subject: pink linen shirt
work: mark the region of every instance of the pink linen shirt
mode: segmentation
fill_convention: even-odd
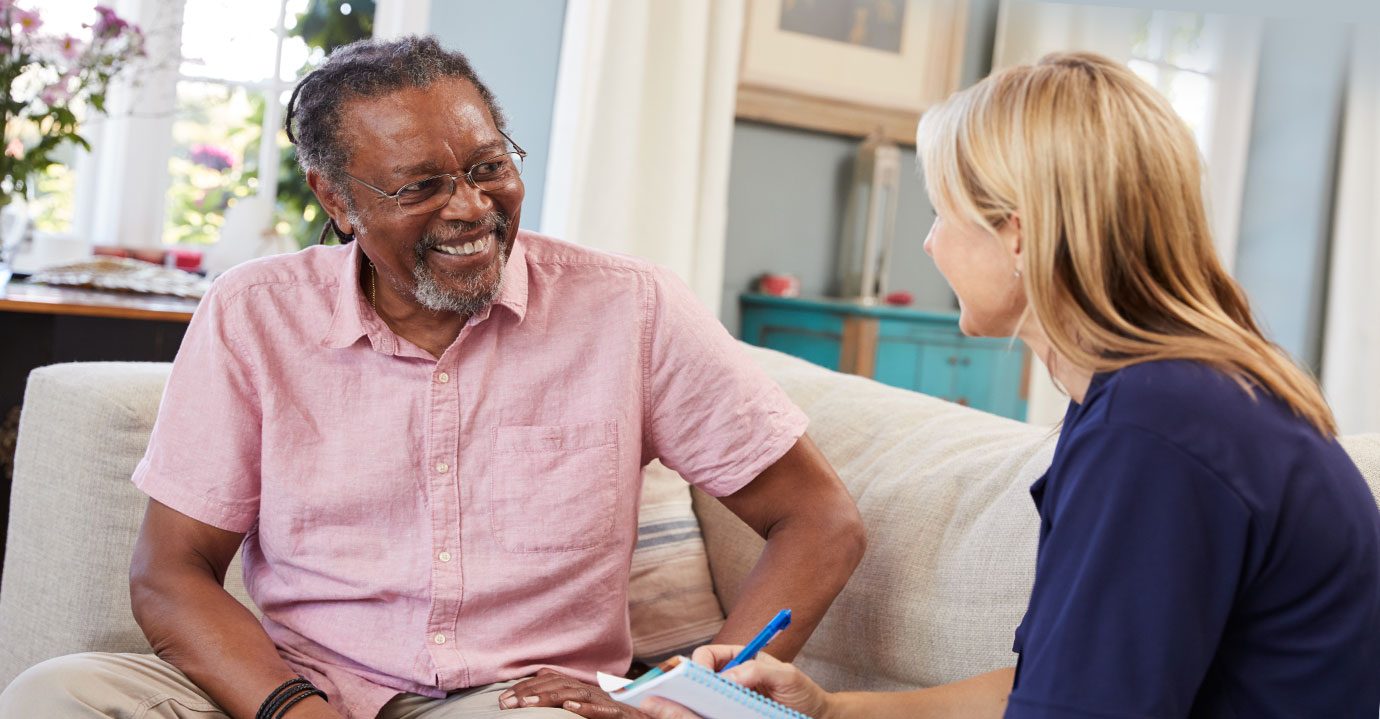
[[[371,717],[399,691],[442,698],[447,692],[530,675],[551,666],[591,681],[596,670],[621,673],[631,661],[628,584],[643,466],[655,457],[715,497],[735,493],[783,455],[805,431],[806,419],[674,275],[648,264],[521,231],[516,238],[494,306],[472,318],[439,360],[391,331],[369,306],[359,286],[361,254],[357,246],[323,247],[248,263],[217,279],[195,314],[174,364],[149,446],[132,480],[152,498],[198,521],[245,535],[242,551],[246,588],[263,613],[262,624],[288,663],[327,692],[333,705],[349,717]]]

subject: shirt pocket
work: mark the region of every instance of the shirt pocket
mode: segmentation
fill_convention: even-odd
[[[587,549],[604,543],[611,534],[617,500],[618,424],[613,420],[554,426],[501,426],[491,429],[491,457],[488,480],[492,529],[503,549],[516,553],[553,552]]]

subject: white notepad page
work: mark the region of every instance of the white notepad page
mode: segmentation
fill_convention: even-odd
[[[743,719],[748,718],[779,719],[808,719],[805,715],[783,706],[725,678],[685,657],[676,657],[662,665],[663,673],[654,677],[629,683],[625,680],[603,675],[599,676],[600,684],[615,700],[637,707],[648,696],[662,697],[677,702],[706,719]],[[626,684],[622,689],[616,685],[620,682]],[[666,666],[675,663],[668,671]]]

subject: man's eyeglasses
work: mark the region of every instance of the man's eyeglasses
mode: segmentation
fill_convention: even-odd
[[[504,138],[515,150],[488,157],[474,164],[463,172],[451,174],[443,173],[406,184],[395,192],[389,193],[346,172],[346,176],[386,198],[393,199],[402,213],[410,215],[426,214],[438,210],[447,204],[457,188],[457,180],[462,177],[473,187],[484,192],[499,192],[510,188],[516,184],[521,174],[526,152],[504,133],[500,131]]]

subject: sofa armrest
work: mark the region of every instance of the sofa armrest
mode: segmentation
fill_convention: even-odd
[[[130,610],[128,573],[133,544],[148,500],[129,480],[145,450],[170,365],[149,363],[85,363],[56,365],[35,370],[28,380],[18,440],[3,574],[0,578],[0,688],[29,666],[48,658],[80,651],[146,652],[151,651]],[[248,606],[237,558],[227,574],[227,588]]]

